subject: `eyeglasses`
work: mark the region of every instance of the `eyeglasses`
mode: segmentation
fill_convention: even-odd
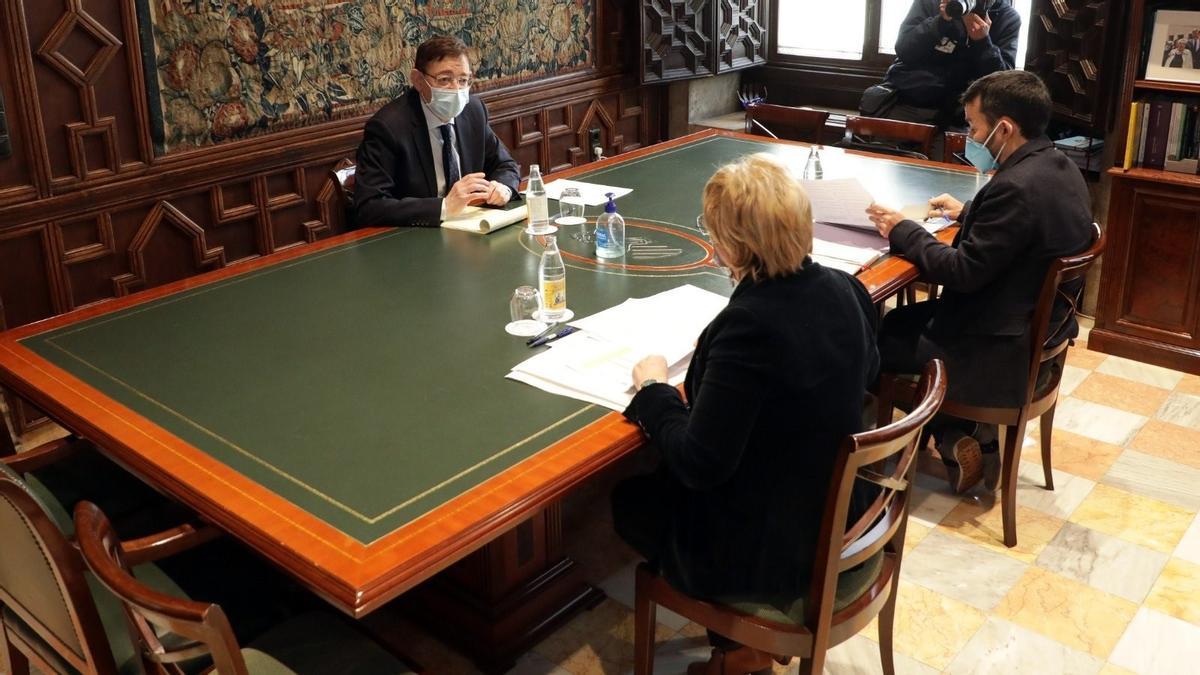
[[[440,88],[450,88],[452,87],[462,89],[469,88],[475,79],[471,76],[455,76],[443,74],[435,77],[422,73],[428,81]]]

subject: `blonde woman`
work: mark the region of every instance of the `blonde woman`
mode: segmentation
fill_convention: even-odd
[[[853,276],[811,262],[812,216],[807,194],[786,169],[766,155],[755,155],[719,169],[703,190],[703,214],[714,246],[736,285],[728,305],[700,335],[685,385],[686,401],[666,381],[666,363],[661,356],[649,356],[634,367],[633,380],[638,390],[625,416],[639,424],[662,457],[657,472],[625,480],[613,492],[614,524],[619,535],[661,570],[669,582],[688,594],[707,599],[751,599],[789,605],[806,592],[816,547],[816,538],[836,448],[845,435],[860,431],[864,389],[876,378],[875,310],[865,289]],[[751,672],[771,665],[769,656],[713,635],[714,651],[708,672]]]

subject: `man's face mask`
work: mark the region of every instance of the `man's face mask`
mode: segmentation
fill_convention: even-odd
[[[994,125],[991,131],[982,143],[976,141],[968,135],[966,142],[965,155],[967,160],[981,173],[986,173],[998,167],[997,157],[1002,154],[1007,144],[1007,140],[995,156],[987,147],[1000,125],[1006,121]]]
[[[426,81],[430,87],[431,99],[428,105],[434,114],[443,120],[448,122],[459,115],[465,108],[469,100],[470,92],[469,87],[453,88],[438,88],[429,77],[425,76]]]

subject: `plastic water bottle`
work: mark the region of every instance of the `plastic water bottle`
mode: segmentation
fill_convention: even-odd
[[[608,201],[605,206],[605,211],[597,220],[595,238],[595,249],[597,257],[606,259],[622,257],[625,253],[625,222],[622,216],[617,212],[613,193],[607,193]]]
[[[566,278],[565,267],[554,235],[546,235],[546,246],[542,254],[539,266],[539,287],[541,299],[541,320],[549,322],[557,321],[563,317],[566,311]]]
[[[549,222],[548,200],[539,165],[533,164],[530,169],[530,174],[526,194],[529,216],[529,225],[527,230],[529,234],[539,235],[557,231]]]

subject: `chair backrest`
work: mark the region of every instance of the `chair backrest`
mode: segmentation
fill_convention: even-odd
[[[1092,243],[1086,250],[1078,254],[1053,260],[1046,273],[1032,317],[1030,360],[1025,401],[1030,402],[1034,395],[1041,364],[1054,358],[1067,348],[1069,341],[1064,340],[1050,348],[1043,348],[1049,336],[1050,324],[1056,299],[1061,293],[1065,295],[1070,307],[1069,319],[1074,315],[1084,290],[1084,278],[1089,268],[1103,252],[1106,242],[1106,237],[1099,224],[1094,222]]]
[[[849,116],[846,122],[845,138],[842,142],[843,147],[861,147],[865,144],[871,146],[877,146],[881,149],[874,151],[903,150],[894,145],[888,145],[882,142],[915,144],[923,158],[928,159],[937,129],[933,125],[880,118]],[[892,151],[888,154],[901,154]]]
[[[836,459],[821,524],[810,592],[805,607],[805,625],[815,634],[822,623],[822,631],[827,630],[832,617],[838,575],[883,551],[898,557],[902,551],[913,477],[921,432],[941,407],[947,388],[946,370],[942,361],[934,359],[926,365],[917,386],[917,394],[912,411],[900,420],[872,430],[852,435],[841,444]],[[852,492],[858,479],[877,485],[879,493],[865,512],[853,523],[847,523]]]
[[[46,507],[18,475],[0,461],[0,604],[4,609],[6,625],[11,622],[10,615],[24,624],[18,628],[10,625],[7,629],[48,660],[65,662],[80,672],[105,674],[117,672],[106,634],[85,576],[83,564],[78,553],[49,516]]]
[[[946,131],[944,135],[943,156],[942,161],[946,163],[969,164],[966,160],[965,154],[967,134],[959,132],[954,132]]]
[[[207,654],[211,657],[216,670],[225,675],[246,675],[247,668],[229,622],[219,605],[172,597],[148,587],[134,577],[124,559],[121,544],[105,515],[92,502],[82,501],[75,508],[76,534],[83,559],[100,582],[120,600],[144,667],[147,673],[162,675],[184,675],[178,664]],[[166,647],[159,637],[161,632],[169,632],[184,638],[181,645],[173,641]]]
[[[343,158],[330,170],[330,176],[338,188],[338,194],[344,209],[352,208],[355,188],[356,164],[349,159]]]
[[[822,133],[829,115],[828,111],[797,107],[761,103],[746,107],[746,133],[768,136],[774,134],[779,138],[820,144]]]

